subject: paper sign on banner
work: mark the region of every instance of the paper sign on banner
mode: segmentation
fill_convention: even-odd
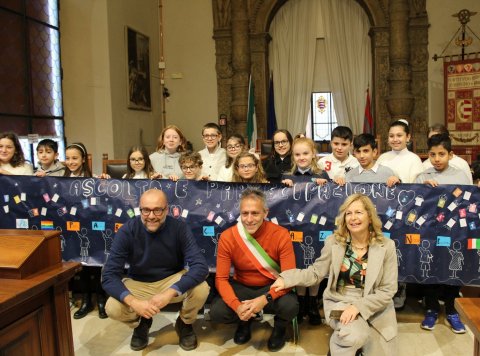
[[[215,219],[215,223],[220,226],[221,226],[225,223],[224,219],[220,216],[219,216]]]
[[[467,191],[465,191],[463,198],[465,200],[469,201],[471,196],[471,192]]]
[[[318,215],[316,214],[312,214],[310,221],[310,223],[315,224],[316,224],[316,223],[318,219]]]
[[[28,219],[16,219],[16,228],[19,229],[28,229]]]
[[[17,195],[15,197],[14,195],[14,200],[16,204],[19,204],[21,201],[20,197]]]
[[[450,228],[451,228],[455,225],[456,221],[454,219],[450,219],[447,223],[446,225]]]
[[[9,213],[9,207],[10,206],[7,205],[3,206],[3,208],[5,212],[5,213]]]
[[[115,223],[114,228],[115,233],[118,232],[118,231],[123,224],[121,223]]]
[[[450,247],[451,245],[451,237],[447,236],[437,236],[437,239],[436,246]]]
[[[393,225],[392,221],[388,220],[385,224],[384,226],[386,230],[390,230],[390,229],[392,226]]]
[[[452,211],[456,209],[457,207],[457,206],[456,202],[451,202],[453,203],[450,203],[448,207],[447,207],[449,211]]]
[[[297,221],[302,222],[305,216],[306,215],[302,212],[300,212],[297,217]]]
[[[420,234],[406,234],[405,244],[412,244],[419,245],[420,243]]]
[[[83,199],[81,202],[81,203],[83,207],[83,208],[87,209],[89,206],[89,204],[88,199]]]
[[[416,223],[420,226],[422,226],[426,220],[423,215],[422,217],[421,215],[421,217],[417,219]]]
[[[131,218],[133,218],[135,215],[134,210],[133,212],[133,208],[132,210],[131,208],[127,210],[127,215]]]
[[[206,218],[209,222],[212,222],[214,218],[215,214],[216,213],[212,211],[211,210]]]
[[[134,210],[135,216],[139,216],[141,214],[140,209],[139,207],[135,207]]]
[[[396,214],[396,218],[397,220],[401,220],[403,216],[403,212],[401,211],[397,211]]]
[[[467,222],[465,218],[463,218],[459,220],[460,227],[465,227],[467,226]]]
[[[328,219],[324,216],[321,216],[319,223],[321,225],[325,225],[325,224],[327,220]]]
[[[99,231],[105,231],[105,222],[97,221],[92,221],[92,230]]]
[[[122,215],[122,209],[118,208],[115,213],[116,216],[119,217]]]
[[[189,211],[187,209],[183,209],[182,214],[181,212],[181,217],[186,218],[187,218]]]
[[[459,188],[457,187],[452,193],[454,196],[458,198],[462,193],[463,191]]]
[[[389,238],[390,240],[391,236],[390,232],[382,232],[384,237]]]
[[[66,224],[67,230],[70,231],[80,231],[80,222],[76,221],[67,221]]]
[[[22,201],[26,201],[26,193],[21,193],[21,199]]]
[[[70,211],[70,215],[75,216],[77,211],[77,208],[75,207],[71,207]]]
[[[97,205],[97,198],[93,197],[90,199],[90,204],[93,206]]]
[[[469,205],[468,210],[471,213],[477,213],[477,205],[474,203],[473,203]]]
[[[415,199],[415,205],[417,206],[421,206],[423,204],[424,200],[425,199],[421,196],[417,196]]]
[[[44,201],[48,203],[50,200],[49,194],[48,193],[44,193],[43,196]]]
[[[9,201],[9,195],[4,195],[4,202],[8,203]]]
[[[319,241],[325,241],[327,237],[333,234],[333,231],[319,231]]]
[[[59,198],[59,195],[58,194],[54,194],[52,198],[50,199],[54,202],[57,202]]]
[[[215,231],[214,226],[203,226],[202,230],[203,232],[203,236],[210,237],[215,236]]]
[[[290,231],[290,237],[292,242],[303,242],[303,232],[301,231]]]
[[[47,212],[47,208],[43,207],[42,207],[41,211],[41,215],[44,216],[46,216]]]

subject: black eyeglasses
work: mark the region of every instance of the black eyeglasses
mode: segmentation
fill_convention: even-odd
[[[144,162],[144,158],[131,158],[129,159],[131,163],[140,163]]]
[[[161,216],[167,208],[168,207],[163,207],[165,208],[154,208],[156,209],[140,208],[140,210],[141,214],[146,217],[150,215],[151,212],[152,214],[152,211],[155,216]]]
[[[283,146],[288,144],[290,142],[287,140],[283,140],[281,141],[274,141],[274,146]]]

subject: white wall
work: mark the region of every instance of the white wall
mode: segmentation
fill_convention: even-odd
[[[429,107],[429,121],[430,125],[434,123],[445,124],[443,59],[435,61],[432,58],[434,54],[440,55],[460,26],[458,18],[450,16],[463,9],[467,9],[472,12],[477,12],[477,15],[473,16],[467,25],[480,37],[480,0],[459,0],[455,1],[447,0],[427,0],[427,11],[430,25],[429,32],[429,43],[428,47],[429,61],[428,71]],[[453,40],[446,52],[448,54],[456,54],[461,53],[461,47],[456,47]],[[473,36],[474,40],[471,51],[467,48],[466,52],[480,51],[480,41]]]
[[[167,124],[176,124],[185,135],[194,144],[194,149],[198,150],[203,148],[203,142],[201,138],[201,129],[206,122],[218,122],[217,93],[215,63],[215,44],[213,38],[213,23],[212,0],[163,0],[164,12],[165,63],[166,61],[165,84],[171,94],[165,106]],[[183,78],[178,80],[171,77],[180,74]]]
[[[107,13],[106,0],[61,0],[60,9],[61,55],[63,74],[63,98],[65,121],[65,133],[67,140],[67,144],[80,141],[85,144],[89,152],[93,154],[94,172],[99,173],[101,169],[101,153],[109,151],[113,146],[110,82],[109,70],[107,22],[105,20]]]

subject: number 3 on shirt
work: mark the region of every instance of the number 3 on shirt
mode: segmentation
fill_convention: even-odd
[[[324,166],[324,170],[326,171],[330,171],[331,169],[332,162],[330,161],[325,161]]]

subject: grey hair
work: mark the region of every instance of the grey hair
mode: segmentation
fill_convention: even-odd
[[[247,188],[241,193],[240,202],[248,198],[255,199],[261,201],[263,206],[264,206],[264,209],[268,209],[266,198],[264,192],[258,189],[252,188]]]

